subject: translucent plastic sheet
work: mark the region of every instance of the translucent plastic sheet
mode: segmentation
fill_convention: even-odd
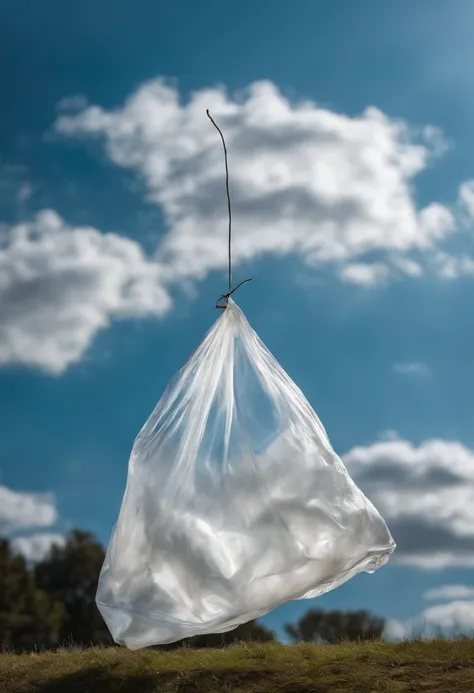
[[[331,446],[321,422],[303,395],[259,339],[231,298],[227,308],[167,389],[135,441],[131,455],[126,490],[99,581],[97,603],[115,641],[132,649],[171,642],[198,634],[224,632],[265,613],[288,600],[314,597],[329,591],[361,571],[371,572],[386,562],[396,546],[382,517],[352,480]]]

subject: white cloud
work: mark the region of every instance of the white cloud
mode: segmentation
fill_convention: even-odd
[[[450,585],[443,585],[439,587],[428,590],[424,595],[424,598],[428,600],[461,600],[470,599],[474,600],[474,587],[464,585],[452,584]]]
[[[474,220],[474,180],[468,180],[461,184],[459,191],[459,201],[469,216],[470,218]]]
[[[384,633],[384,638],[391,641],[419,638],[428,639],[441,636],[448,637],[453,637],[461,635],[474,635],[474,600],[455,600],[448,603],[434,606],[426,609],[414,617],[404,622],[392,619],[387,621]]]
[[[437,240],[441,240],[447,236],[455,230],[455,221],[452,212],[444,206],[437,203],[432,203],[420,211],[418,220],[420,229],[424,236],[432,241]]]
[[[352,263],[348,264],[342,268],[339,273],[340,277],[346,282],[368,287],[374,286],[387,283],[390,273],[389,268],[382,263],[377,263]]]
[[[349,472],[385,518],[397,544],[394,559],[402,563],[429,570],[434,570],[452,566],[467,567],[474,566],[474,453],[460,443],[440,440],[428,440],[417,447],[405,440],[393,439],[378,442],[365,447],[355,447],[342,458]]]
[[[445,136],[443,132],[438,126],[428,125],[423,128],[422,135],[423,140],[428,144],[433,157],[438,158],[442,156],[450,150],[452,146],[452,144]]]
[[[35,562],[40,561],[48,555],[53,545],[62,546],[65,544],[65,536],[55,533],[41,533],[23,537],[17,537],[12,540],[12,544],[13,550],[23,555],[29,561]]]
[[[436,605],[424,610],[419,618],[420,625],[422,626],[424,633],[435,635],[440,631],[445,634],[449,635],[456,634],[465,634],[472,635],[474,632],[474,600],[458,600],[443,604]]]
[[[396,619],[387,619],[384,629],[383,634],[383,638],[388,641],[394,642],[406,639],[410,636],[407,632],[406,625],[402,622]]]
[[[424,363],[420,362],[412,361],[414,362],[405,362],[395,363],[393,367],[396,373],[403,375],[412,376],[427,376],[430,372],[428,367]]]
[[[433,257],[433,262],[436,268],[438,275],[445,279],[455,279],[464,276],[474,275],[474,258],[472,258],[466,254],[452,255],[439,250]]]
[[[172,306],[168,289],[178,282],[195,280],[227,265],[227,217],[221,140],[204,113],[208,107],[225,132],[230,158],[234,235],[233,257],[236,263],[267,254],[299,254],[308,265],[332,264],[342,281],[369,287],[384,285],[400,275],[419,277],[429,265],[446,278],[474,272],[474,261],[467,256],[455,259],[442,251],[442,242],[455,231],[455,214],[445,206],[434,202],[419,210],[412,194],[413,179],[448,148],[441,131],[430,125],[417,131],[371,107],[355,118],[306,102],[289,102],[269,80],[256,83],[232,98],[221,88],[199,90],[184,103],[175,87],[158,79],[141,86],[122,107],[111,112],[87,103],[81,94],[61,100],[55,130],[63,136],[101,138],[111,160],[119,166],[135,170],[144,179],[150,200],[161,206],[167,227],[154,258],[147,258],[138,242],[91,228],[72,228],[52,210],[43,210],[33,220],[11,227],[0,244],[0,365],[16,363],[38,367],[57,374],[82,358],[97,332],[116,318],[135,316],[162,316]],[[470,182],[460,188],[458,204],[466,204]],[[33,190],[23,183],[16,199],[25,201]]]
[[[16,225],[6,230],[0,245],[0,364],[23,364],[38,367],[55,374],[63,372],[69,364],[79,361],[100,329],[106,327],[112,319],[139,316],[161,316],[171,307],[171,300],[164,286],[165,270],[160,264],[147,258],[140,245],[130,239],[110,233],[106,235],[91,227],[69,227],[64,220],[51,210],[43,210],[32,221]]]
[[[332,262],[349,264],[340,274],[344,280],[370,285],[386,281],[389,270],[380,262],[370,269],[363,256],[374,251],[396,258],[392,266],[412,277],[420,273],[420,265],[409,257],[410,252],[430,249],[454,231],[454,216],[447,207],[434,203],[417,210],[411,191],[414,177],[447,148],[440,130],[428,125],[418,138],[403,121],[392,119],[372,106],[356,117],[350,117],[308,102],[292,103],[269,81],[257,82],[233,98],[220,88],[198,90],[184,103],[175,87],[158,78],[135,91],[121,109],[107,111],[95,105],[56,119],[55,130],[65,136],[99,138],[105,141],[107,153],[116,165],[138,171],[147,186],[149,198],[162,207],[169,230],[158,250],[158,257],[170,265],[175,276],[202,277],[212,270],[226,266],[226,208],[222,151],[218,135],[204,114],[208,107],[225,134],[230,158],[231,189],[234,217],[234,258],[236,262],[268,253],[278,254],[299,253],[310,265]]]
[[[420,277],[423,273],[423,269],[419,263],[408,257],[392,255],[390,259],[391,264],[403,274],[408,276],[415,277]]]
[[[0,487],[0,535],[7,535],[14,531],[19,530],[50,526],[54,525],[57,520],[57,512],[54,497],[50,494],[43,494],[18,491],[14,491],[2,485]]]
[[[410,565],[425,570],[442,570],[455,567],[464,568],[474,568],[474,556],[470,551],[467,555],[465,551],[452,551],[447,550],[443,551],[435,551],[432,553],[423,553],[420,555],[411,555],[399,557],[398,562],[402,564]]]
[[[25,556],[28,560],[35,561],[41,560],[49,551],[53,544],[63,545],[66,539],[59,533],[52,531],[43,532],[37,531],[43,528],[52,528],[57,524],[58,516],[55,496],[51,493],[38,493],[23,491],[15,491],[3,485],[0,485],[0,536],[9,537],[13,550]]]

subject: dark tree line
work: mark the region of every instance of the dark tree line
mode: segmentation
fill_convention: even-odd
[[[311,610],[295,625],[288,625],[284,628],[293,641],[301,641],[327,643],[336,643],[342,641],[353,641],[378,639],[382,637],[385,625],[385,619],[373,615],[366,611],[356,611],[352,612]]]
[[[104,557],[103,547],[87,532],[75,531],[70,534],[64,547],[54,546],[47,558],[30,568],[23,557],[14,553],[8,540],[0,539],[0,643],[3,647],[16,649],[50,648],[66,642],[103,644],[111,644],[111,638],[95,603],[95,593],[99,573]]]
[[[95,596],[99,574],[104,558],[104,548],[90,533],[76,530],[70,533],[64,546],[54,546],[46,558],[32,566],[28,565],[24,557],[14,552],[8,539],[0,539],[0,648],[17,651],[51,649],[63,644],[91,645],[112,645],[113,641],[95,603]],[[379,638],[383,635],[384,620],[364,611],[356,612],[309,611],[297,624],[284,626],[292,641],[327,642]],[[251,621],[228,633],[198,636],[171,646],[219,647],[242,641],[272,642],[276,640],[273,633],[257,622]]]

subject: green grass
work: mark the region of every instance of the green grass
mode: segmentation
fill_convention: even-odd
[[[110,693],[115,690],[124,693],[290,693],[370,693],[375,691],[425,693],[474,693],[474,639],[466,637],[454,640],[410,641],[394,644],[379,642],[351,643],[323,646],[304,644],[294,646],[274,645],[239,645],[217,650],[186,648],[169,652],[147,650],[135,652],[120,648],[93,648],[75,652],[63,650],[37,654],[0,654],[0,693]]]

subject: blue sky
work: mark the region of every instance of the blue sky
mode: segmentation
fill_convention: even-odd
[[[132,442],[171,377],[216,318],[215,300],[225,288],[226,215],[221,144],[204,114],[208,106],[227,134],[234,205],[235,276],[255,279],[236,299],[254,328],[313,405],[355,480],[362,465],[374,472],[359,483],[386,518],[399,547],[390,564],[371,576],[362,575],[318,600],[285,605],[263,619],[271,628],[296,619],[312,606],[370,609],[409,627],[413,619],[474,627],[474,601],[457,587],[473,585],[474,549],[473,318],[474,135],[472,129],[474,98],[471,75],[474,8],[468,0],[379,3],[374,0],[288,3],[146,2],[86,1],[79,5],[6,1],[0,10],[0,58],[3,97],[0,118],[0,422],[1,525],[29,556],[72,527],[91,528],[105,544],[120,506]],[[448,586],[434,602],[426,592]]]

